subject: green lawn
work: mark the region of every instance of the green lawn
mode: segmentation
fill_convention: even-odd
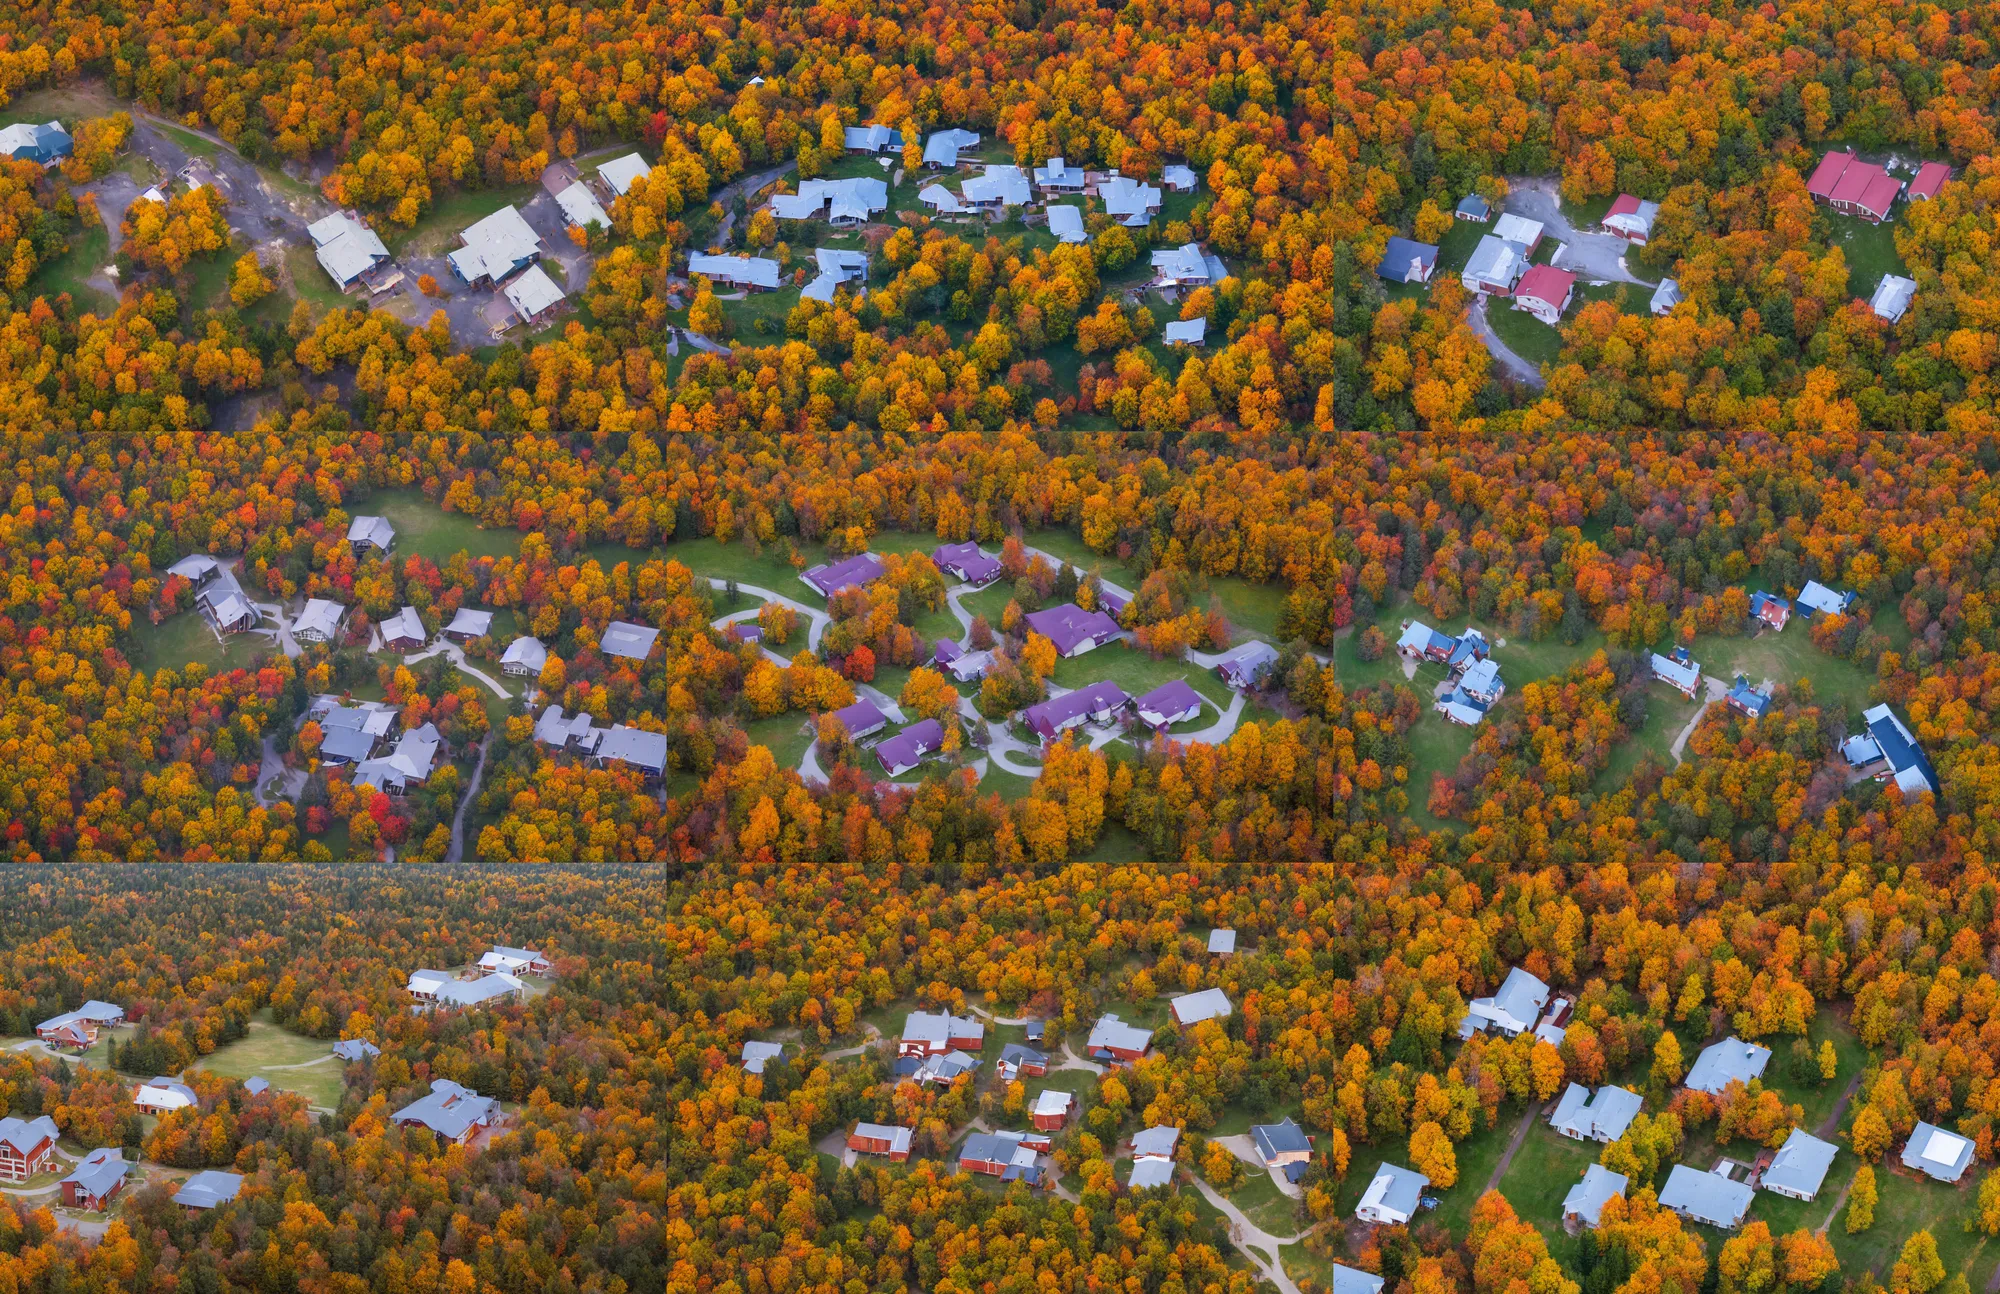
[[[70,294],[79,311],[107,315],[117,306],[114,298],[87,280],[111,262],[108,231],[100,224],[72,234],[69,252],[40,267],[31,282],[31,291],[52,299],[64,293]]]
[[[646,551],[632,549],[620,543],[607,543],[591,546],[586,555],[599,561],[607,571],[623,560],[636,566],[651,558],[679,560],[698,576],[728,580],[768,589],[809,606],[824,606],[824,601],[811,587],[803,583],[786,560],[782,544],[765,545],[756,553],[742,543],[723,543],[710,536],[672,542]],[[801,545],[809,567],[826,559],[817,545]]]
[[[1517,309],[1501,298],[1492,298],[1487,305],[1487,319],[1495,335],[1509,348],[1528,362],[1539,367],[1555,363],[1561,353],[1562,341],[1558,330],[1545,324],[1526,310]]]
[[[240,254],[234,246],[213,254],[191,259],[182,277],[185,302],[191,311],[226,310],[233,304],[229,294],[234,260]]]
[[[213,159],[220,149],[216,143],[192,131],[170,125],[155,122],[151,124],[172,140],[192,157]]]
[[[1851,731],[1858,727],[1860,712],[1867,708],[1875,679],[1873,672],[1822,652],[1812,644],[1807,625],[1796,619],[1779,633],[1767,630],[1756,636],[1700,638],[1693,647],[1705,673],[1729,681],[1740,671],[1755,685],[1767,679],[1779,684],[1796,685],[1800,679],[1810,680],[1815,699],[1827,710],[1845,710]]]
[[[1455,1147],[1458,1176],[1455,1186],[1440,1193],[1441,1204],[1432,1217],[1453,1235],[1463,1235],[1469,1222],[1470,1212],[1478,1197],[1483,1193],[1515,1130],[1519,1114],[1510,1107],[1503,1110],[1499,1124],[1495,1128],[1477,1131]]]
[[[394,255],[439,255],[459,244],[459,235],[466,227],[508,205],[524,203],[532,197],[539,185],[518,185],[498,189],[449,191],[438,197],[408,230],[389,229],[381,231],[385,241]]]
[[[761,745],[770,749],[774,760],[780,768],[797,768],[812,740],[806,729],[806,716],[793,712],[755,721],[744,726],[744,730],[753,745]]]
[[[1622,786],[1638,767],[1643,756],[1650,754],[1655,762],[1670,770],[1676,765],[1671,752],[1672,743],[1698,708],[1698,702],[1686,698],[1678,691],[1662,683],[1648,684],[1648,714],[1638,733],[1614,746],[1604,769],[1595,780],[1595,789],[1604,792]]]
[[[1089,850],[1076,856],[1074,862],[1128,863],[1145,861],[1147,849],[1136,835],[1121,823],[1107,820],[1102,827],[1095,845]]]
[[[1411,757],[1407,789],[1410,802],[1408,814],[1428,831],[1435,831],[1447,824],[1431,814],[1428,805],[1433,774],[1453,775],[1471,749],[1480,729],[1450,722],[1444,715],[1431,711],[1425,713],[1407,734]]]
[[[1300,1229],[1298,1204],[1279,1190],[1269,1172],[1238,1161],[1243,1174],[1234,1189],[1226,1193],[1229,1199],[1256,1225],[1271,1234],[1282,1237],[1294,1234]]]
[[[1821,213],[1830,228],[1829,243],[1841,248],[1849,268],[1849,287],[1851,294],[1863,301],[1869,300],[1885,274],[1909,275],[1894,244],[1894,220],[1876,224],[1857,217],[1838,215],[1829,211]]]
[[[194,1067],[237,1080],[261,1075],[275,1088],[298,1093],[315,1106],[337,1110],[343,1093],[343,1063],[332,1056],[327,1042],[300,1036],[264,1019],[252,1019],[247,1037],[220,1048],[198,1062]]]
[[[462,550],[472,558],[509,556],[519,552],[520,533],[509,529],[482,529],[474,518],[460,513],[448,512],[415,489],[381,491],[347,504],[350,515],[382,515],[396,528],[394,556],[421,555],[441,565]]]
[[[1898,1165],[1893,1171],[1885,1164],[1876,1168],[1879,1198],[1873,1226],[1858,1235],[1848,1236],[1842,1217],[1827,1232],[1841,1261],[1843,1274],[1851,1279],[1865,1268],[1885,1280],[1905,1241],[1917,1230],[1930,1229],[1946,1272],[1963,1273],[1973,1289],[1983,1289],[1992,1274],[2000,1252],[1984,1235],[1966,1230],[1966,1221],[1976,1215],[1978,1174],[1970,1174],[1957,1187],[1908,1174]],[[1824,1207],[1831,1207],[1831,1197],[1823,1195]]]
[[[178,668],[190,662],[199,662],[212,671],[221,671],[249,666],[257,655],[272,651],[270,638],[253,634],[226,635],[221,644],[198,612],[191,610],[175,614],[156,627],[135,616],[132,632],[135,644],[131,656],[134,668],[149,672],[165,668]]]
[[[285,264],[293,295],[308,302],[321,314],[337,310],[366,307],[362,301],[347,296],[335,288],[317,259],[312,248],[303,244],[287,246],[285,253]]]
[[[1575,1142],[1550,1130],[1544,1117],[1537,1120],[1498,1187],[1520,1217],[1536,1226],[1552,1243],[1563,1237],[1562,1205],[1570,1189],[1580,1180],[1589,1164],[1597,1162],[1603,1148],[1596,1142]],[[1504,1122],[1502,1126],[1511,1133],[1511,1125]]]
[[[1231,701],[1231,692],[1212,671],[1200,668],[1185,660],[1156,659],[1146,652],[1121,642],[1101,647],[1076,657],[1059,659],[1052,680],[1064,688],[1076,689],[1103,679],[1111,679],[1129,695],[1136,698],[1174,679],[1184,679],[1198,692],[1225,708]]]
[[[785,286],[774,291],[762,292],[748,292],[739,299],[719,299],[718,304],[730,326],[727,339],[759,345],[772,345],[784,339],[786,318],[800,299],[800,288]],[[759,330],[760,320],[764,326]]]

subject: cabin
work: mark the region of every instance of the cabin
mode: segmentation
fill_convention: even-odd
[[[0,1180],[20,1182],[54,1166],[56,1143],[61,1133],[52,1118],[45,1114],[30,1120],[12,1116],[0,1118]]]
[[[1612,204],[1601,223],[1604,231],[1627,240],[1636,245],[1643,246],[1648,242],[1659,208],[1659,203],[1642,200],[1630,194],[1621,194]]]
[[[1514,308],[1527,311],[1542,322],[1552,327],[1557,325],[1573,299],[1576,277],[1573,273],[1547,265],[1533,265],[1517,281],[1514,293]]]
[[[1659,1192],[1658,1203],[1684,1218],[1725,1230],[1733,1230],[1740,1225],[1749,1208],[1755,1191],[1746,1183],[1736,1182],[1720,1171],[1704,1171],[1684,1165],[1675,1165],[1664,1188]]]
[[[511,642],[500,660],[500,667],[503,673],[519,677],[539,677],[547,661],[547,648],[537,637],[525,636]]]
[[[1489,203],[1477,193],[1468,195],[1457,204],[1454,214],[1455,219],[1484,224],[1492,218],[1492,209]]]
[[[380,631],[385,649],[400,653],[419,651],[428,641],[428,633],[416,608],[405,606],[381,623]]]
[[[310,598],[294,621],[291,630],[293,637],[306,642],[317,643],[330,642],[339,635],[347,608],[337,602],[316,598]]]
[[[1204,703],[1202,697],[1185,680],[1175,679],[1142,695],[1134,704],[1139,721],[1157,732],[1178,723],[1194,720],[1200,716]]]
[[[1837,1147],[1794,1127],[1783,1145],[1758,1178],[1760,1188],[1808,1203],[1815,1198],[1837,1153]]]
[[[1176,192],[1194,192],[1198,187],[1198,177],[1192,168],[1183,164],[1169,164],[1164,167],[1162,173],[1162,184],[1164,188]]]
[[[173,1078],[160,1076],[139,1085],[133,1097],[133,1105],[144,1113],[159,1116],[181,1109],[199,1106],[199,1097],[189,1086]]]
[[[780,1043],[747,1040],[742,1044],[741,1059],[742,1068],[746,1072],[760,1075],[764,1073],[769,1062],[782,1059],[784,1045]]]
[[[395,528],[384,516],[355,516],[351,521],[347,534],[347,540],[355,556],[364,557],[370,549],[385,555],[392,549],[396,533]]]
[[[550,962],[545,955],[536,950],[496,945],[480,958],[476,968],[481,976],[502,972],[518,976],[530,975],[539,977],[546,976],[550,970]]]
[[[1749,619],[1781,632],[1788,622],[1792,608],[1788,601],[1762,590],[1751,593],[1749,604]]]
[[[1559,1134],[1573,1140],[1612,1143],[1623,1135],[1643,1107],[1643,1097],[1628,1089],[1609,1085],[1602,1087],[1593,1095],[1586,1087],[1570,1082],[1548,1120],[1549,1126]]]
[[[1671,686],[1690,699],[1694,698],[1700,687],[1701,677],[1700,667],[1687,657],[1686,649],[1677,649],[1674,657],[1653,653],[1650,658],[1654,678]]]
[[[542,254],[542,241],[515,206],[508,205],[483,218],[461,233],[461,247],[448,253],[447,259],[456,277],[469,286],[498,285],[535,262]]]
[[[1171,346],[1201,347],[1205,345],[1207,321],[1204,316],[1193,319],[1169,322],[1164,328],[1162,338],[1164,343]]]
[[[1420,1208],[1424,1190],[1430,1183],[1428,1176],[1384,1161],[1357,1204],[1355,1216],[1362,1221],[1383,1225],[1406,1225]]]
[[[217,1208],[236,1199],[240,1193],[244,1180],[242,1175],[228,1171],[211,1169],[197,1173],[186,1180],[172,1197],[172,1202],[182,1206],[189,1215]]]
[[[1869,308],[1877,317],[1891,324],[1897,323],[1906,314],[1916,295],[1918,286],[1914,280],[1894,274],[1885,274],[1870,299]]]
[[[1045,1089],[1037,1098],[1030,1112],[1031,1123],[1039,1131],[1056,1132],[1066,1127],[1074,1114],[1077,1107],[1073,1093]]]
[[[1684,1080],[1684,1086],[1691,1090],[1720,1095],[1731,1081],[1747,1083],[1762,1076],[1771,1058],[1771,1050],[1731,1037],[1702,1049]]]
[[[942,1013],[917,1011],[909,1013],[898,1046],[898,1055],[924,1057],[943,1054],[952,1051],[978,1052],[984,1048],[984,1025],[975,1019]]]
[[[863,553],[835,563],[820,564],[801,573],[800,579],[823,597],[830,599],[843,590],[849,588],[864,588],[880,579],[885,571],[881,560],[872,553]]]
[[[442,636],[460,644],[468,644],[490,634],[494,612],[461,607],[456,611],[452,620],[442,631]]]
[[[1218,928],[1211,931],[1207,941],[1206,950],[1210,955],[1219,957],[1232,955],[1236,952],[1237,936],[1235,930],[1227,928]]]
[[[1261,685],[1278,662],[1280,652],[1268,643],[1252,640],[1231,650],[1216,665],[1217,674],[1226,685],[1237,691],[1246,691]]]
[[[1217,987],[1171,998],[1170,1009],[1176,1025],[1183,1028],[1208,1020],[1226,1019],[1232,1012],[1232,1005],[1223,989]]]
[[[1048,1057],[1046,1053],[1024,1044],[1011,1043],[1004,1046],[996,1066],[996,1073],[1001,1077],[1010,1081],[1016,1078],[1045,1076],[1048,1071]]]
[[[1274,1125],[1252,1125],[1250,1136],[1262,1162],[1273,1175],[1282,1175],[1289,1181],[1296,1183],[1302,1178],[1312,1159],[1313,1141],[1293,1119],[1289,1117]]]
[[[1427,284],[1436,265],[1439,250],[1437,246],[1393,236],[1388,239],[1383,260],[1377,266],[1377,276],[1389,282]]]
[[[492,1126],[498,1114],[498,1102],[448,1079],[439,1078],[432,1081],[427,1095],[395,1112],[391,1117],[393,1123],[404,1128],[425,1128],[442,1141],[465,1146],[483,1129]]]
[[[102,1212],[121,1189],[134,1166],[123,1158],[122,1150],[113,1146],[94,1150],[79,1161],[75,1169],[58,1183],[64,1207],[92,1212]]]
[[[1116,621],[1102,611],[1087,611],[1073,603],[1030,613],[1023,618],[1028,630],[1048,638],[1062,657],[1069,658],[1083,654],[1120,637],[1123,632]]]
[[[1629,1177],[1615,1173],[1596,1163],[1588,1165],[1581,1181],[1570,1189],[1563,1203],[1563,1221],[1566,1229],[1595,1228],[1600,1224],[1602,1207],[1611,1199],[1622,1196],[1629,1184]]]
[[[1951,168],[1947,163],[1933,161],[1922,164],[1914,177],[1907,186],[1906,197],[1908,201],[1932,200],[1938,196],[1943,186],[1951,178]]]
[[[1499,990],[1493,996],[1473,999],[1459,1029],[1460,1038],[1470,1038],[1474,1032],[1495,1031],[1511,1038],[1533,1027],[1550,995],[1549,986],[1537,977],[1523,969],[1517,967],[1510,970]]]
[[[1141,1059],[1149,1049],[1152,1035],[1151,1031],[1123,1022],[1117,1015],[1105,1015],[1095,1023],[1087,1041],[1087,1050],[1092,1059],[1117,1063],[1129,1063]]]
[[[1808,195],[1839,213],[1857,216],[1876,224],[1888,219],[1894,201],[1901,193],[1903,185],[1879,165],[1863,161],[1850,152],[1828,151],[1807,183]]]
[[[968,586],[982,587],[994,581],[1004,573],[1000,560],[985,553],[975,543],[944,544],[932,550],[931,559],[938,569],[953,575]]]
[[[520,323],[532,327],[555,313],[566,301],[565,293],[540,265],[532,265],[503,287],[502,294]]]
[[[863,1122],[857,1124],[853,1132],[849,1134],[846,1144],[848,1149],[860,1153],[884,1155],[894,1162],[906,1162],[911,1152],[912,1128],[884,1125]]]
[[[1676,280],[1668,278],[1662,280],[1651,297],[1649,307],[1650,313],[1658,318],[1669,315],[1683,300],[1682,292]]]
[[[1973,1158],[1976,1147],[1970,1140],[1926,1122],[1919,1122],[1912,1131],[1901,1156],[1901,1162],[1907,1167],[1943,1182],[1955,1184],[1960,1180]]]

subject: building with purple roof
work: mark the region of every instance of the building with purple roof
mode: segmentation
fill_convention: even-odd
[[[917,766],[925,756],[941,748],[943,741],[943,729],[938,720],[924,720],[881,742],[876,748],[877,757],[886,773],[893,778]]]
[[[824,564],[808,569],[800,578],[824,597],[830,598],[842,589],[850,587],[864,587],[878,580],[885,571],[880,559],[871,553],[863,553],[836,563]]]
[[[1086,611],[1074,603],[1028,614],[1024,619],[1031,630],[1049,639],[1063,658],[1081,654],[1118,638],[1121,631],[1116,621],[1101,611]]]
[[[832,713],[832,717],[841,722],[850,739],[857,740],[872,735],[887,726],[888,719],[872,701],[862,698],[851,705]]]
[[[1024,721],[1045,743],[1054,741],[1064,732],[1089,722],[1108,723],[1131,702],[1129,696],[1114,682],[1104,680],[1030,707],[1022,713]]]
[[[1136,712],[1141,722],[1156,730],[1198,717],[1203,704],[1200,694],[1183,679],[1175,679],[1139,697],[1135,703]]]
[[[949,572],[966,584],[980,586],[990,583],[1002,574],[1002,565],[998,559],[982,552],[976,544],[968,542],[941,546],[933,550],[932,561],[941,570]]]
[[[963,651],[953,639],[940,639],[934,644],[933,663],[941,667],[948,667],[963,655]]]

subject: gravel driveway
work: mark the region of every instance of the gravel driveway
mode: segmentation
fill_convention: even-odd
[[[1502,210],[1543,223],[1545,239],[1554,238],[1565,246],[1553,263],[1587,281],[1627,282],[1652,287],[1627,270],[1624,258],[1631,246],[1622,238],[1610,234],[1582,231],[1573,226],[1562,212],[1555,179],[1548,177],[1509,177],[1511,189]]]

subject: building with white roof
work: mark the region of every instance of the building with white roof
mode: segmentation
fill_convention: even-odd
[[[902,148],[903,141],[900,132],[880,123],[863,126],[852,126],[844,128],[844,143],[848,151],[878,154]]]
[[[496,1101],[448,1079],[433,1079],[429,1094],[393,1113],[392,1122],[404,1128],[421,1127],[427,1129],[442,1140],[462,1145],[471,1140],[480,1129],[491,1125],[498,1113]]]
[[[462,607],[456,611],[452,620],[442,631],[443,636],[462,642],[469,642],[488,635],[491,631],[493,611]]]
[[[525,324],[534,324],[565,301],[565,293],[539,265],[532,265],[503,288],[503,294],[519,319]]]
[[[1162,202],[1162,192],[1159,188],[1122,176],[1112,176],[1100,183],[1097,194],[1103,201],[1108,215],[1129,227],[1142,227],[1149,223],[1152,214],[1159,210]]]
[[[1889,273],[1881,279],[1869,303],[1871,311],[1878,317],[1892,324],[1898,322],[1907,311],[1919,287],[1914,280]]]
[[[537,950],[509,946],[495,945],[477,962],[477,969],[483,974],[502,972],[517,975],[545,975],[551,965],[546,956]]]
[[[1652,653],[1650,659],[1654,679],[1666,683],[1690,698],[1694,697],[1700,686],[1701,672],[1699,665],[1691,660],[1683,661],[1657,653]]]
[[[447,258],[457,276],[469,285],[497,284],[534,262],[542,254],[541,240],[515,206],[508,205],[468,227],[461,235],[463,246],[449,253]]]
[[[209,1169],[199,1172],[188,1178],[172,1197],[172,1202],[190,1211],[213,1209],[236,1199],[241,1190],[244,1179],[242,1175],[224,1170]]]
[[[1407,1224],[1420,1207],[1423,1192],[1431,1180],[1426,1175],[1384,1161],[1379,1167],[1356,1207],[1356,1217],[1363,1221],[1387,1225]]]
[[[383,553],[389,552],[392,548],[396,532],[393,526],[384,516],[362,515],[352,518],[347,533],[347,540],[357,556],[363,555],[366,549],[371,548]]]
[[[945,169],[954,169],[959,163],[959,155],[962,150],[978,147],[982,139],[978,133],[962,129],[952,128],[933,132],[926,140],[923,157],[923,165]]]
[[[1169,345],[1184,345],[1192,347],[1204,346],[1207,322],[1205,318],[1199,317],[1193,320],[1175,321],[1169,322],[1165,327],[1163,334],[1163,341]]]
[[[199,1096],[184,1083],[166,1076],[159,1076],[140,1084],[133,1097],[133,1104],[145,1112],[156,1115],[163,1115],[172,1111],[199,1105]]]
[[[1171,1185],[1175,1174],[1175,1164],[1169,1159],[1148,1158],[1134,1160],[1129,1174],[1127,1188],[1134,1191],[1167,1187]]]
[[[1684,1165],[1675,1165],[1664,1188],[1659,1192],[1658,1203],[1685,1218],[1729,1231],[1740,1225],[1755,1194],[1747,1183],[1734,1181],[1719,1171],[1704,1171]]]
[[[1611,1199],[1623,1195],[1629,1183],[1628,1176],[1615,1173],[1596,1163],[1588,1165],[1581,1181],[1568,1192],[1563,1203],[1563,1215],[1566,1223],[1573,1217],[1583,1227],[1594,1228],[1600,1223],[1602,1207]]]
[[[603,655],[639,661],[648,659],[659,635],[659,629],[621,621],[611,621],[600,638],[599,649]]]
[[[308,226],[308,233],[315,246],[316,258],[338,287],[345,289],[372,269],[390,259],[388,249],[376,233],[351,212],[335,212]]]
[[[1656,316],[1664,316],[1670,314],[1674,308],[1682,302],[1683,296],[1677,281],[1667,277],[1661,281],[1650,300],[1650,312]]]
[[[519,676],[539,676],[547,661],[547,648],[536,637],[523,636],[510,643],[501,659],[500,665],[504,673]]]
[[[854,227],[863,224],[875,213],[885,210],[889,202],[886,181],[871,177],[855,177],[839,180],[812,179],[801,181],[796,194],[775,196],[771,200],[771,210],[778,219],[809,220],[823,216],[835,227]]]
[[[961,213],[965,208],[959,197],[941,184],[933,183],[924,187],[918,194],[918,201],[940,215]]]
[[[605,163],[599,168],[598,177],[607,185],[614,197],[621,197],[628,193],[634,182],[640,177],[650,175],[651,168],[638,153],[632,153]]]
[[[1157,1125],[1146,1128],[1135,1134],[1132,1139],[1133,1155],[1135,1159],[1148,1159],[1171,1160],[1176,1151],[1181,1132],[1179,1126]]]
[[[669,743],[665,734],[615,724],[598,742],[594,757],[602,764],[618,763],[639,769],[650,777],[661,777],[666,771]]]
[[[1210,988],[1171,999],[1170,1005],[1173,1016],[1177,1024],[1184,1027],[1206,1020],[1227,1018],[1232,1012],[1232,1006],[1225,992],[1220,988]]]
[[[1469,292],[1509,296],[1528,267],[1529,250],[1519,243],[1507,240],[1495,234],[1483,235],[1461,273],[1462,284]]]
[[[1008,206],[1024,206],[1033,200],[1028,178],[1019,167],[1012,165],[988,165],[982,175],[965,179],[960,186],[964,203],[971,206],[992,209]]]
[[[379,627],[384,646],[390,650],[407,652],[422,647],[428,639],[428,633],[416,608],[405,605],[396,613],[382,621]]]
[[[578,180],[554,196],[556,201],[563,212],[568,225],[576,227],[596,226],[607,231],[612,227],[612,221],[588,185]]]
[[[1627,1089],[1609,1085],[1599,1088],[1594,1097],[1586,1087],[1570,1082],[1548,1120],[1555,1132],[1575,1140],[1592,1140],[1608,1144],[1622,1136],[1643,1107],[1643,1097]]]
[[[1177,192],[1193,192],[1198,186],[1198,179],[1195,172],[1188,166],[1180,164],[1171,164],[1164,167],[1162,175],[1162,184],[1166,189]]]
[[[1856,599],[1856,593],[1836,591],[1817,581],[1808,581],[1793,602],[1815,614],[1845,615]]]
[[[409,786],[426,782],[436,763],[444,740],[434,724],[427,722],[413,729],[404,730],[387,755],[362,760],[356,767],[353,782],[357,786],[369,786],[387,794],[398,796],[405,794]]]
[[[1054,204],[1047,207],[1048,229],[1063,244],[1081,244],[1088,241],[1082,210],[1071,204]]]
[[[714,283],[760,291],[774,290],[779,286],[781,267],[776,261],[747,255],[714,255],[691,251],[688,260],[688,275],[708,277]]]
[[[1924,1173],[1938,1181],[1957,1183],[1971,1162],[1976,1148],[1969,1139],[1926,1122],[1919,1122],[1913,1130],[1902,1154],[1901,1161],[1905,1166]]]
[[[1468,1013],[1460,1025],[1461,1037],[1470,1037],[1473,1032],[1493,1029],[1511,1038],[1533,1027],[1550,996],[1549,986],[1531,973],[1517,967],[1511,970],[1500,988],[1493,996],[1474,999],[1469,1005]]]
[[[1759,1185],[1764,1189],[1803,1201],[1814,1200],[1837,1153],[1837,1147],[1794,1127],[1787,1140],[1760,1176]]]
[[[1702,1049],[1683,1083],[1688,1089],[1715,1094],[1722,1093],[1731,1081],[1747,1083],[1762,1076],[1772,1055],[1769,1049],[1731,1037]]]
[[[1032,169],[1035,187],[1048,191],[1067,193],[1081,193],[1086,186],[1087,178],[1084,169],[1067,166],[1064,156],[1049,157],[1047,166]]]
[[[1156,250],[1151,254],[1151,263],[1156,272],[1155,282],[1161,286],[1199,286],[1216,284],[1226,277],[1226,270],[1219,258],[1203,252],[1198,244],[1188,243],[1175,248]]]
[[[291,627],[293,637],[310,642],[329,642],[338,635],[346,610],[341,604],[323,599],[313,598],[308,600]]]
[[[1531,256],[1544,231],[1543,223],[1512,213],[1503,213],[1494,226],[1493,236],[1505,241],[1520,244]]]

